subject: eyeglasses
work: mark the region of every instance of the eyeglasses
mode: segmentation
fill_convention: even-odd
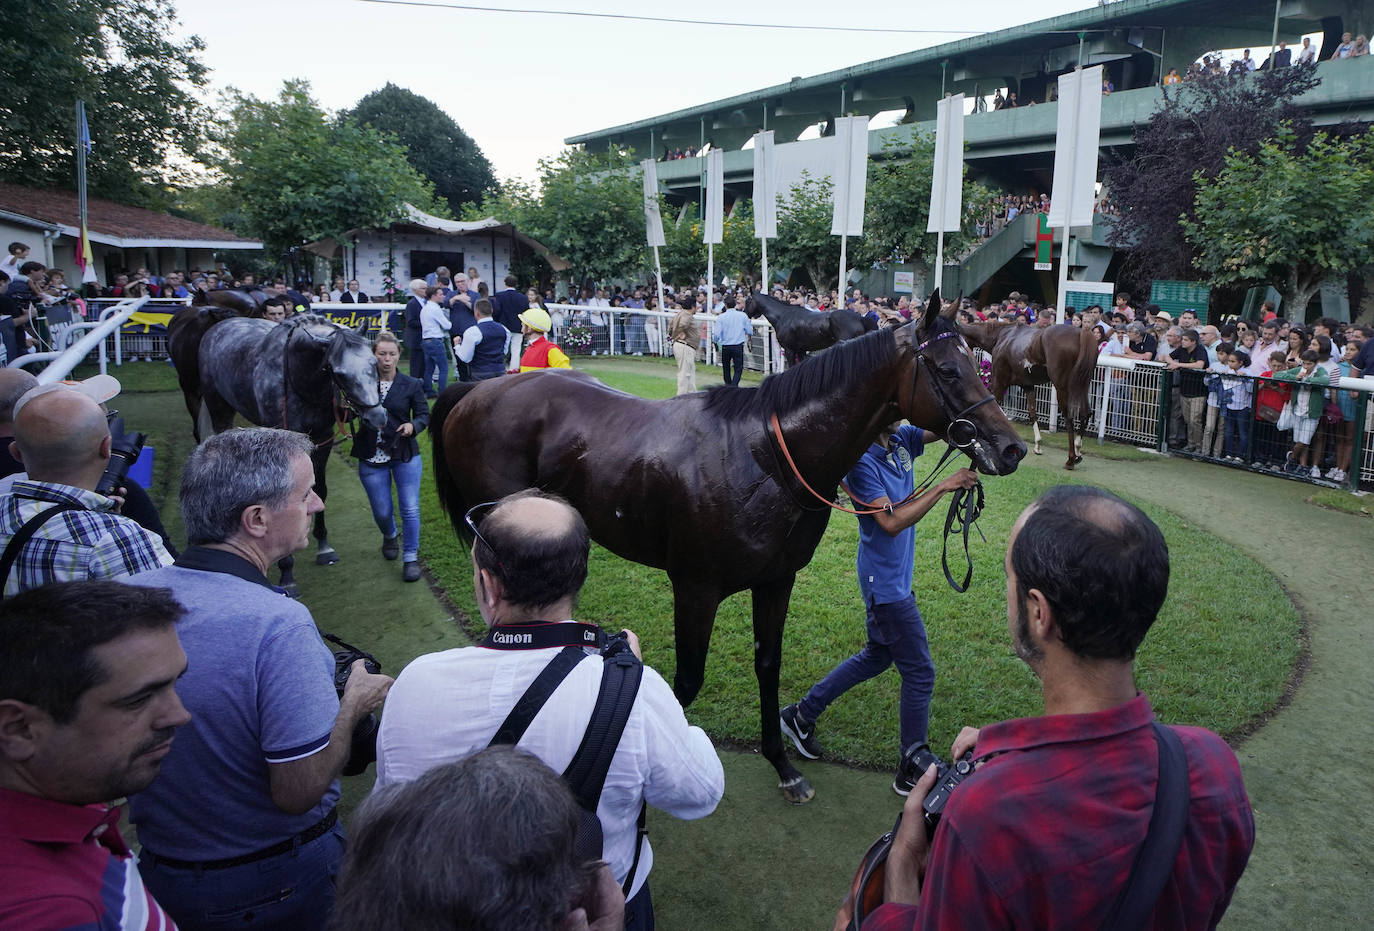
[[[500,502],[490,501],[473,506],[467,511],[464,517],[465,523],[475,536],[476,540],[480,541],[491,553],[498,568],[505,570],[493,546],[487,541],[478,528],[478,524]]]

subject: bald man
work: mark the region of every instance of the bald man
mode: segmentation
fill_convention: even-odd
[[[76,581],[92,578],[119,578],[172,564],[173,558],[156,535],[116,512],[118,503],[94,491],[109,461],[111,439],[104,411],[94,399],[69,387],[53,385],[36,388],[23,395],[14,406],[12,454],[27,471],[28,479],[14,482],[9,494],[0,499],[0,545],[6,548],[0,563],[6,596],[54,581]],[[17,548],[11,545],[17,535],[21,539]]]
[[[23,395],[38,386],[38,381],[32,374],[22,369],[2,368],[0,372],[0,477],[22,472],[24,467],[9,453],[14,436],[13,413],[14,406]]]

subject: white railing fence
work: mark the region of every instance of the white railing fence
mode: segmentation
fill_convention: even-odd
[[[9,362],[7,367],[17,368],[43,362],[48,364],[37,376],[40,384],[48,384],[65,379],[92,351],[98,351],[98,363],[102,374],[108,370],[107,337],[114,335],[117,348],[119,329],[151,299],[145,297],[120,302],[104,308],[99,322],[74,324],[65,331],[67,337],[76,332],[85,332],[82,336],[63,350],[25,354]]]

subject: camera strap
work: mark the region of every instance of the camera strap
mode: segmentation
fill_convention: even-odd
[[[522,650],[545,649],[560,646],[572,646],[602,650],[608,641],[606,635],[598,625],[573,622],[541,622],[522,624],[500,625],[493,626],[477,646],[490,649],[507,650]]]
[[[576,841],[577,854],[588,859],[600,858],[603,853],[603,833],[596,811],[607,774],[630,714],[642,679],[643,663],[626,648],[603,653],[602,677],[598,696],[581,743],[563,775],[582,809]],[[582,638],[594,632],[604,641],[606,635],[595,625],[561,623],[505,626],[499,630],[513,636],[535,635],[535,631],[524,628],[543,629],[548,637],[548,628],[581,628],[574,643],[565,646],[540,672],[496,731],[488,746],[517,744],[542,707],[565,678],[587,656]],[[647,832],[645,802],[641,803],[636,825],[635,852],[621,890],[630,895]],[[522,640],[494,647],[500,649],[534,649],[533,644]],[[483,644],[499,631],[491,631]]]
[[[1187,759],[1182,745],[1176,734],[1165,725],[1156,722],[1152,725],[1159,752],[1159,773],[1155,802],[1145,839],[1138,851],[1127,881],[1102,926],[1106,929],[1133,931],[1147,927],[1161,893],[1173,870],[1183,838],[1190,795]]]
[[[41,526],[51,518],[64,511],[81,511],[87,509],[81,506],[63,502],[41,511],[22,525],[9,541],[0,557],[0,597],[3,597],[3,591],[15,562],[23,548]]]

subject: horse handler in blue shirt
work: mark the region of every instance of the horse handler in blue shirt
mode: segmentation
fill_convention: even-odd
[[[867,644],[812,687],[801,701],[784,707],[780,714],[782,729],[806,759],[818,759],[823,752],[815,735],[815,723],[828,706],[851,688],[878,675],[895,663],[901,678],[900,725],[902,749],[927,741],[928,711],[935,675],[923,622],[913,592],[915,526],[944,495],[956,489],[972,487],[978,480],[975,471],[962,468],[911,501],[905,501],[915,488],[914,460],[921,455],[926,443],[938,438],[928,431],[898,422],[885,428],[845,478],[845,485],[860,508],[886,508],[873,515],[859,515],[858,579],[866,610]],[[909,795],[912,785],[899,775],[892,787],[901,796]]]

